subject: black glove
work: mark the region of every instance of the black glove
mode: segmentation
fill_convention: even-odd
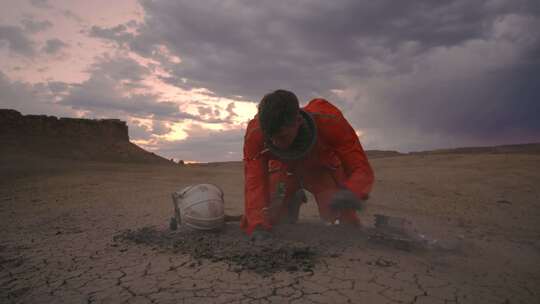
[[[266,230],[258,228],[256,228],[252,233],[250,239],[253,242],[258,242],[268,240],[272,238],[272,233]]]
[[[330,204],[331,209],[336,210],[345,210],[349,209],[358,210],[363,210],[363,204],[362,200],[358,198],[358,196],[349,190],[344,189],[336,192],[331,199]]]
[[[300,189],[295,192],[295,193],[290,199],[287,205],[288,211],[288,219],[287,217],[288,223],[289,223],[293,224],[297,222],[299,217],[299,211],[302,204],[307,203],[307,197],[304,191],[304,189]]]

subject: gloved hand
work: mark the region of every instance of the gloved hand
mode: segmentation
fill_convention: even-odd
[[[295,193],[289,200],[287,204],[288,211],[288,215],[287,219],[288,223],[289,223],[293,224],[297,222],[299,217],[299,211],[302,204],[307,203],[307,197],[304,191],[304,189],[300,189],[295,192]]]
[[[272,238],[272,233],[266,230],[258,228],[256,228],[252,233],[250,239],[250,241],[254,242],[258,242],[268,240]]]
[[[363,209],[363,203],[361,199],[359,199],[357,195],[351,191],[346,189],[343,189],[336,192],[331,199],[330,203],[330,207],[334,210],[344,210],[348,209],[361,210]]]

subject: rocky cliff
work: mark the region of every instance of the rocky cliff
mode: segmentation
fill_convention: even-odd
[[[117,119],[102,119],[96,120],[72,118],[58,118],[53,116],[37,115],[24,115],[14,110],[0,109],[0,143],[2,147],[0,154],[5,155],[11,155],[15,154],[78,160],[138,162],[151,163],[167,163],[170,161],[144,150],[129,141],[127,123]]]

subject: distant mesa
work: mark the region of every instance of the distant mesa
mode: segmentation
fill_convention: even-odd
[[[494,146],[468,147],[431,150],[405,153],[401,153],[396,151],[386,150],[366,150],[365,152],[369,159],[400,156],[415,155],[419,156],[453,154],[540,154],[540,143],[529,143],[525,144],[502,145]]]
[[[169,160],[147,151],[129,141],[128,128],[126,122],[116,119],[100,119],[58,118],[54,116],[38,115],[22,115],[19,111],[8,109],[0,109],[0,157],[6,158],[21,157],[54,158],[76,160],[113,162],[149,163],[175,164],[174,160]],[[466,154],[490,154],[515,153],[540,154],[540,143],[508,145],[485,147],[469,147],[405,153],[388,150],[365,150],[369,159],[388,157],[395,157],[411,155]],[[183,160],[179,160],[176,165],[184,165],[189,163]]]
[[[157,163],[170,163],[170,161],[155,154],[147,151],[130,142],[126,122],[116,119],[100,119],[58,118],[54,116],[38,115],[22,115],[19,111],[8,109],[0,109],[0,143],[2,147],[0,155],[35,156],[50,158],[114,162]]]
[[[410,152],[409,155],[426,155],[449,154],[515,154],[540,154],[540,143],[529,143],[525,144],[520,144],[504,145],[490,146],[472,147],[468,147],[445,149],[440,149],[428,151]]]

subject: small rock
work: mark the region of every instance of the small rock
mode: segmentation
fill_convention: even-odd
[[[395,262],[381,258],[378,258],[377,260],[373,262],[374,261],[367,262],[368,265],[373,265],[381,267],[390,267],[396,265],[396,262]]]
[[[286,269],[287,271],[292,272],[298,271],[298,267],[295,265],[289,265]]]
[[[243,271],[243,268],[240,266],[236,266],[238,267],[235,267],[231,270],[234,272],[239,273]]]

